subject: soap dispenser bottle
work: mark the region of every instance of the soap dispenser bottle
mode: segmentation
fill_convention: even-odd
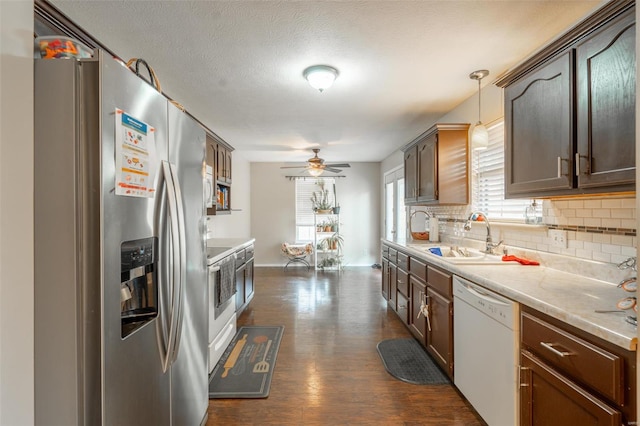
[[[530,224],[540,224],[542,221],[542,214],[540,206],[534,198],[531,204],[525,208],[525,223]]]
[[[437,217],[433,214],[431,214],[431,216],[429,220],[429,241],[434,242],[438,242],[439,240],[439,222]]]

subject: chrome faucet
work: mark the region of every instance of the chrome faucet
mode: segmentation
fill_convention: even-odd
[[[490,225],[488,218],[485,213],[478,211],[473,211],[469,216],[464,226],[464,231],[469,231],[471,228],[471,221],[476,220],[480,217],[482,217],[487,229],[486,243],[486,247],[484,252],[488,254],[497,254],[493,251],[504,242],[502,240],[496,244],[494,244],[492,239]]]

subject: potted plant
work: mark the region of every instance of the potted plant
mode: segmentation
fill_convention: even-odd
[[[311,201],[313,205],[313,210],[321,214],[328,214],[332,212],[332,204],[330,198],[329,191],[325,187],[325,183],[321,178],[317,182],[317,186],[321,189],[318,191],[314,191],[312,194]]]
[[[338,230],[338,219],[335,217],[331,218],[330,218],[327,223],[329,225],[330,229],[330,231],[335,232]]]
[[[336,232],[329,237],[323,239],[321,243],[324,250],[336,250],[341,251],[343,247],[344,242],[343,237]]]
[[[331,213],[332,209],[331,203],[329,199],[329,195],[328,190],[323,190],[319,191],[314,191],[310,200],[312,201],[314,211],[318,213],[322,213],[326,214]]]
[[[328,257],[324,258],[318,263],[318,267],[322,269],[329,268],[333,267],[340,268],[342,261],[342,256],[331,256],[333,257]]]

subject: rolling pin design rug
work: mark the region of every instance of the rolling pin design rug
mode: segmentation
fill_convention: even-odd
[[[245,326],[240,328],[211,374],[209,385],[209,398],[264,398],[268,396],[273,372],[279,347],[285,326]]]

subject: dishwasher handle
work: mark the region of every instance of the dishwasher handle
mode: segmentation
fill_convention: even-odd
[[[498,305],[505,306],[510,306],[510,304],[492,296],[491,293],[480,290],[476,287],[470,285],[466,283],[462,283],[466,290],[475,296],[479,298]]]

